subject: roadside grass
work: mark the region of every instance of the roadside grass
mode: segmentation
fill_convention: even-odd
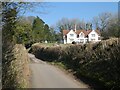
[[[52,65],[58,66],[60,68],[67,70],[67,67],[61,62],[51,61],[53,62],[47,62],[50,63]]]
[[[67,44],[55,43],[36,43],[32,45],[32,46],[36,45],[44,47],[51,47],[55,46],[56,48],[56,46],[61,47],[66,47],[71,45],[73,44]]]
[[[50,62],[46,61],[47,63],[54,66],[58,68],[66,74],[72,77],[79,82],[79,79],[73,74],[76,72],[66,66],[65,63],[61,62],[54,61]]]

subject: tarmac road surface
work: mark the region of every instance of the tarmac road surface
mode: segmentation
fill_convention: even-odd
[[[32,63],[30,63],[31,75],[32,73],[31,78],[31,88],[88,88],[88,85],[84,84],[81,80],[81,82],[79,82],[69,75],[68,75],[60,69],[43,61],[34,57],[34,55],[30,54],[29,53],[29,57],[31,58]]]

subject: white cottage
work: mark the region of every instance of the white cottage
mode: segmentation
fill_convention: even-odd
[[[72,43],[74,41],[78,43],[83,43],[84,44],[88,42],[96,42],[101,41],[100,38],[100,34],[99,30],[63,30],[63,36],[64,44],[68,43]]]

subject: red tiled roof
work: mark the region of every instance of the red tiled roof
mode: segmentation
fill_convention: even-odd
[[[87,30],[89,31],[83,30],[76,30],[75,34],[76,33],[78,36],[82,31],[85,35],[86,36],[93,30]]]
[[[94,30],[99,34],[97,35],[101,35],[100,31],[98,30]]]
[[[71,30],[63,30],[63,35],[69,34],[67,33]]]
[[[88,31],[84,30],[76,30],[75,34],[76,33],[78,36],[82,31],[85,35],[86,36],[93,30],[86,30]],[[63,35],[65,35],[69,33],[71,31],[69,30],[63,30]],[[100,36],[100,31],[99,30],[94,30],[99,34]]]

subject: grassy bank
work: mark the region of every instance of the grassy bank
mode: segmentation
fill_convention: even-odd
[[[87,44],[83,45],[70,45],[64,47],[62,46],[44,47],[44,45],[38,45],[40,44],[34,45],[33,45],[30,51],[31,52],[38,58],[40,58],[40,59],[52,62],[59,62],[66,66],[68,70],[69,69],[73,69],[72,70],[79,79],[82,75],[83,76],[94,81],[99,82],[104,86],[110,89],[120,88],[120,66],[119,68],[120,62],[120,39],[116,38],[111,38],[111,39],[104,41],[100,41],[102,42],[92,44],[92,43]]]
[[[5,88],[12,88],[16,90],[16,89],[21,88],[28,88],[29,86],[29,77],[30,71],[29,73],[29,68],[28,64],[29,60],[26,49],[25,48],[25,47],[19,44],[15,45],[12,49],[8,49],[8,50],[4,52],[4,56],[2,62],[2,86],[3,90]]]

